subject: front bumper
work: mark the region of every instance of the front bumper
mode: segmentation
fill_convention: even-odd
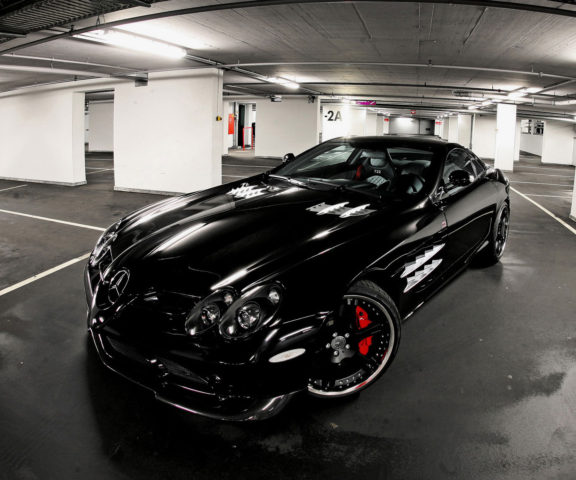
[[[205,358],[187,343],[189,339],[178,335],[151,337],[146,335],[143,341],[136,336],[126,335],[127,331],[132,332],[137,329],[127,327],[126,323],[131,321],[126,318],[119,318],[110,324],[100,325],[91,322],[97,311],[93,301],[92,282],[87,268],[85,274],[86,295],[90,310],[88,314],[89,334],[102,363],[111,370],[147,389],[160,401],[189,412],[220,420],[237,421],[264,420],[277,414],[297,394],[307,388],[308,365],[306,355],[280,364],[271,364],[264,358],[257,362],[225,363]]]

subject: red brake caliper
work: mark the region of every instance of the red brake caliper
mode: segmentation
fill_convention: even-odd
[[[358,329],[361,330],[369,326],[372,322],[369,318],[368,313],[364,309],[359,306],[356,306],[356,324]],[[367,355],[369,350],[372,343],[372,335],[361,340],[358,344],[359,352],[363,355]]]

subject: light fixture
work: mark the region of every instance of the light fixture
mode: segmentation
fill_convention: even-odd
[[[487,100],[481,103],[482,106],[488,106],[492,104],[494,102],[491,100]]]
[[[526,96],[526,92],[525,89],[520,89],[518,90],[507,93],[509,94],[507,95],[509,99],[514,99],[521,98]]]
[[[530,88],[526,88],[525,90],[527,93],[534,94],[539,92],[543,89],[539,87],[528,87]]]
[[[282,78],[274,77],[267,77],[266,80],[271,83],[274,83],[279,84],[287,88],[293,89],[297,89],[301,86],[299,84],[290,80]]]
[[[475,110],[479,108],[478,105],[470,105],[469,107],[468,105],[468,110]]]
[[[185,57],[187,53],[185,49],[164,42],[127,33],[114,30],[108,29],[106,30],[96,30],[76,35],[75,37],[83,39],[147,53],[176,59]]]

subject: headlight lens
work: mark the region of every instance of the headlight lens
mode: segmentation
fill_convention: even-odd
[[[261,319],[263,313],[262,309],[258,303],[252,302],[248,302],[239,309],[237,311],[236,315],[236,319],[239,325],[245,330],[250,330],[256,327]]]
[[[270,324],[276,317],[284,296],[284,291],[281,285],[277,284],[271,285],[263,285],[255,288],[247,292],[239,299],[234,302],[226,312],[222,314],[222,319],[219,324],[219,329],[222,336],[228,339],[240,339],[245,338],[257,331],[264,326]]]
[[[220,321],[223,314],[234,301],[237,296],[233,290],[226,289],[215,292],[196,305],[189,314],[185,323],[186,332],[192,336],[197,335],[209,329]]]

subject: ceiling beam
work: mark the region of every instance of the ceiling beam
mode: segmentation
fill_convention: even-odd
[[[250,0],[236,2],[208,5],[153,13],[94,25],[28,42],[0,51],[0,55],[49,42],[61,38],[67,37],[105,28],[110,28],[139,22],[179,16],[219,11],[241,9],[288,5],[318,4],[359,3],[417,3],[478,6],[492,8],[505,9],[576,18],[576,10],[546,7],[538,5],[496,0],[372,0],[355,0],[351,2],[347,0]]]
[[[0,65],[0,70],[22,72],[49,74],[73,76],[93,77],[94,78],[110,78],[109,74],[88,71],[43,67],[13,65]]]

